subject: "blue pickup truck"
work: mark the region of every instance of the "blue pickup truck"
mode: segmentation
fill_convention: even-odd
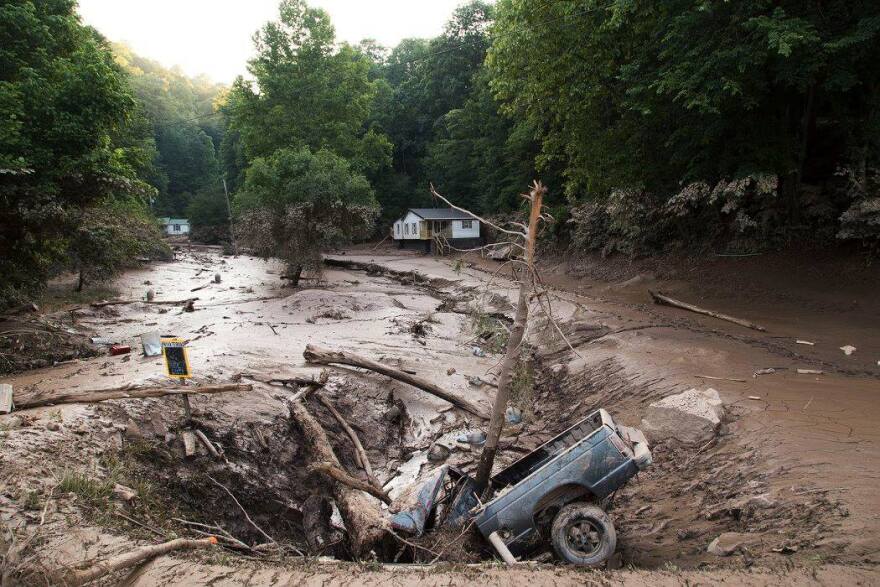
[[[613,523],[602,507],[608,497],[652,462],[651,452],[642,431],[616,424],[605,410],[600,409],[572,426],[491,478],[492,499],[481,506],[473,492],[474,480],[452,467],[443,467],[433,479],[422,487],[416,507],[397,513],[391,523],[398,530],[421,534],[427,525],[442,524],[461,525],[466,519],[474,519],[480,531],[504,559],[510,562],[517,556],[526,556],[549,541],[560,558],[575,565],[598,566],[615,552],[616,535]]]
[[[477,512],[476,521],[480,531],[498,549],[506,547],[513,556],[527,555],[549,539],[559,557],[573,564],[592,566],[600,564],[613,554],[616,546],[616,534],[612,521],[600,505],[604,499],[620,488],[637,473],[651,464],[652,458],[645,436],[636,429],[616,425],[605,410],[599,409],[497,474],[491,479],[494,497]]]

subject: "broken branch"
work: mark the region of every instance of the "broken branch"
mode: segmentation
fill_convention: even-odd
[[[204,539],[177,539],[155,545],[144,546],[102,561],[95,562],[85,569],[69,569],[58,573],[61,584],[67,585],[71,587],[79,587],[113,572],[133,567],[153,558],[164,555],[177,550],[209,547],[217,544],[217,538],[212,536]]]
[[[379,487],[378,483],[375,477],[367,454],[357,434],[354,430],[343,417],[335,408],[328,399],[321,395],[317,395],[318,400],[327,408],[336,419],[348,435],[354,446],[361,465],[373,485]]]
[[[710,310],[704,309],[694,305],[671,298],[660,293],[648,290],[655,303],[661,305],[666,305],[727,321],[744,327],[763,332],[766,332],[765,328],[746,320],[741,319]]]
[[[325,475],[351,488],[365,492],[389,505],[392,501],[387,493],[377,488],[370,483],[365,482],[352,476],[337,466],[329,462],[319,462],[309,466],[309,471],[320,473]]]
[[[458,397],[450,393],[431,382],[416,376],[356,354],[342,351],[334,351],[309,344],[302,355],[308,362],[327,365],[334,364],[340,364],[358,367],[373,371],[413,386],[442,399],[470,413],[483,419],[488,419],[486,412],[479,406],[467,400]]]
[[[254,387],[249,384],[224,384],[210,386],[194,387],[169,387],[115,388],[100,390],[77,391],[59,394],[49,397],[40,397],[32,399],[17,399],[15,403],[19,410],[55,404],[82,403],[95,403],[115,399],[144,398],[159,397],[169,395],[206,394],[251,391]]]
[[[115,305],[135,304],[138,303],[156,305],[184,305],[199,300],[199,297],[187,298],[189,299],[171,301],[141,300],[117,300],[97,302],[93,302],[89,305],[93,307],[98,308]]]

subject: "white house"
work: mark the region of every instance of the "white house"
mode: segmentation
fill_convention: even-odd
[[[188,235],[190,231],[189,219],[169,218],[165,218],[159,218],[160,223],[161,223],[166,234],[171,236],[182,235]]]
[[[394,223],[392,229],[392,236],[401,248],[420,248],[428,252],[437,252],[449,247],[460,249],[474,248],[482,245],[480,222],[473,215],[450,208],[410,208],[405,215]]]

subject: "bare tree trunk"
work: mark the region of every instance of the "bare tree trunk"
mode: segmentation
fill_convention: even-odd
[[[519,294],[514,323],[508,340],[505,354],[498,380],[498,386],[485,443],[476,472],[475,481],[477,494],[481,494],[488,486],[500,436],[503,428],[505,414],[510,395],[513,373],[519,361],[522,342],[528,318],[529,291],[531,282],[537,231],[545,188],[536,181],[530,193],[531,206],[524,258],[527,267],[520,274]]]
[[[30,398],[16,398],[15,403],[18,410],[48,405],[74,403],[95,403],[113,399],[161,397],[167,395],[209,394],[214,393],[251,391],[254,387],[249,384],[224,384],[218,385],[198,387],[194,386],[180,387],[117,388],[101,390],[83,390],[49,396],[42,396]]]
[[[288,273],[287,278],[289,279],[291,287],[298,287],[303,270],[303,265],[298,265],[294,267],[293,271]]]
[[[379,548],[381,542],[387,535],[390,527],[374,501],[370,501],[363,492],[336,481],[333,485],[333,496],[347,527],[351,550],[357,557],[364,557],[372,550]],[[324,429],[321,425],[310,413],[301,401],[288,401],[290,416],[300,427],[310,452],[312,461],[318,463],[328,463],[339,468],[339,463]]]
[[[78,281],[77,286],[75,291],[77,292],[81,292],[83,290],[85,283],[84,273],[83,269],[80,269],[78,277]]]
[[[381,374],[411,385],[447,401],[460,408],[483,419],[487,417],[485,411],[479,406],[467,400],[458,397],[430,382],[417,376],[413,375],[353,353],[322,348],[309,344],[302,355],[308,362],[327,365],[334,364],[341,364],[364,368]]]

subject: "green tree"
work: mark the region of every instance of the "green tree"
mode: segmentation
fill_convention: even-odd
[[[354,171],[348,161],[328,150],[312,153],[307,146],[298,150],[280,149],[268,157],[255,159],[247,172],[246,181],[236,203],[240,219],[236,228],[238,239],[261,255],[280,258],[287,263],[292,285],[297,285],[303,269],[320,270],[320,256],[322,249],[346,244],[370,234],[378,208],[374,193],[366,177]]]
[[[0,251],[0,273],[4,278],[0,291],[0,306],[37,292],[54,268],[67,265],[66,239],[81,218],[78,211],[103,198],[117,194],[149,195],[152,189],[137,176],[152,159],[150,141],[136,133],[138,111],[124,74],[114,60],[106,42],[92,29],[80,23],[73,0],[9,0],[0,4]]]

